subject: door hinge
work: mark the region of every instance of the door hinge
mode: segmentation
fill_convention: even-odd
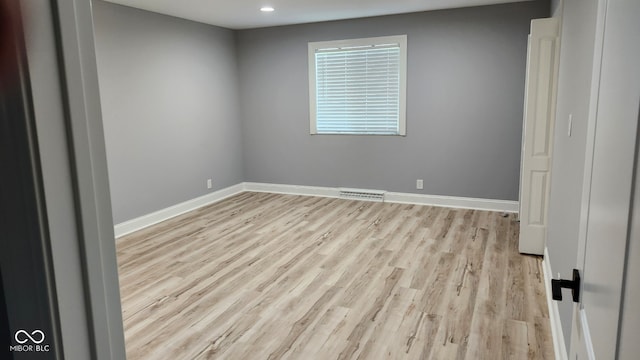
[[[580,284],[581,281],[578,269],[573,269],[573,280],[555,279],[551,279],[552,291],[552,296],[553,300],[562,300],[562,288],[567,288],[571,289],[573,301],[577,303],[579,302]]]

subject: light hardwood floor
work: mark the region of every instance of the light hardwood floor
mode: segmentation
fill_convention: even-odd
[[[129,359],[494,359],[553,359],[553,351],[540,258],[517,253],[518,226],[512,214],[507,218],[493,212],[260,193],[244,193],[167,221],[117,240],[117,244],[127,353]]]

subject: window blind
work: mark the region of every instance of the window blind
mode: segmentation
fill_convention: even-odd
[[[315,50],[316,102],[316,128],[318,134],[364,134],[395,135],[399,134],[400,103],[400,44],[395,44],[376,45],[319,49]]]

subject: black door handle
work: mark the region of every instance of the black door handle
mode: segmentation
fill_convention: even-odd
[[[558,280],[554,279],[551,280],[552,290],[552,296],[553,300],[562,300],[562,288],[567,288],[571,289],[572,293],[572,297],[574,302],[579,302],[580,282],[581,282],[579,272],[577,269],[573,269],[573,280],[566,280],[562,279]]]

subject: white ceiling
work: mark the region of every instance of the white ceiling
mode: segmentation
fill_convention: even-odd
[[[232,29],[243,29],[334,20],[405,13],[432,10],[496,4],[532,0],[106,0],[110,2],[219,26]],[[267,5],[275,8],[275,12],[265,13],[258,10]]]

